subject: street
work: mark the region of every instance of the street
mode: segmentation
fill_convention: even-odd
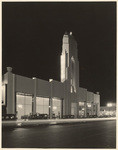
[[[116,146],[116,121],[99,121],[95,122],[82,122],[70,124],[60,125],[43,125],[35,127],[15,128],[3,128],[2,137],[2,147],[5,148],[115,148]]]

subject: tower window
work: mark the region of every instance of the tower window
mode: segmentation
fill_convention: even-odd
[[[68,53],[66,51],[66,67],[68,67]]]

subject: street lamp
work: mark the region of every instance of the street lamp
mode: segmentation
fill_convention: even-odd
[[[109,117],[110,115],[110,107],[112,107],[112,103],[107,103],[107,107],[109,108]]]

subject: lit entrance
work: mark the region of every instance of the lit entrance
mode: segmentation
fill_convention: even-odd
[[[18,119],[22,119],[22,116],[26,115],[30,115],[32,112],[32,96],[29,96],[16,94],[16,110],[17,114],[16,114]]]

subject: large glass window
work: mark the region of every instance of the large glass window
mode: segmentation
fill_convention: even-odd
[[[59,117],[60,119],[61,115],[61,106],[62,104],[61,100],[57,99],[53,99],[52,102],[53,110],[52,108],[53,114],[54,115],[56,116],[54,117]]]
[[[84,102],[79,102],[79,106],[84,106]]]
[[[76,110],[77,108],[76,103],[71,103],[71,115],[76,115]]]
[[[92,114],[92,108],[93,110],[92,105],[89,101],[89,103],[87,103],[87,116],[91,116]]]
[[[16,98],[16,107],[17,115],[18,119],[22,119],[20,118],[25,115],[30,115],[31,112],[32,114],[32,96],[18,95],[17,93]]]
[[[49,114],[49,98],[37,97],[36,100],[36,112],[40,114]]]
[[[83,110],[79,110],[79,115],[80,117],[84,117],[85,113],[85,111]]]
[[[81,117],[85,116],[85,103],[83,102],[79,102],[79,116]]]

